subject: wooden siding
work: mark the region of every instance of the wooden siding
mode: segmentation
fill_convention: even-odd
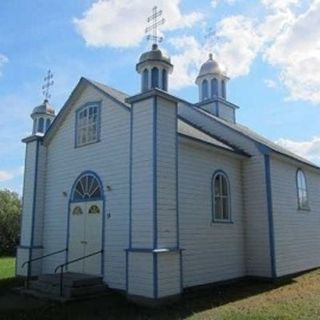
[[[106,218],[105,241],[104,245],[105,253],[104,259],[105,271],[104,277],[109,286],[121,289],[125,289],[125,255],[124,248],[128,248],[129,176],[129,167],[128,163],[129,155],[129,112],[112,100],[108,98],[89,86],[73,104],[72,109],[49,144],[47,152],[48,156],[47,167],[45,211],[44,224],[44,254],[52,252],[66,247],[66,241],[68,214],[68,203],[72,186],[76,179],[83,171],[90,170],[96,172],[102,180],[106,202],[105,213]],[[75,149],[75,111],[85,103],[101,100],[101,129],[100,142],[81,147]],[[52,272],[57,265],[65,261],[65,254],[60,254],[44,260],[43,272]],[[112,190],[107,190],[108,185]],[[68,196],[63,196],[65,191]]]
[[[194,143],[183,143],[179,141],[179,205],[180,227],[180,244],[183,250],[183,286],[187,287],[241,277],[245,275],[244,234],[241,171],[241,163],[239,159],[216,152],[200,147]],[[232,224],[212,223],[212,206],[211,187],[212,175],[217,170],[223,170],[228,176],[230,182],[231,196],[231,208]]]
[[[273,203],[274,231],[276,251],[276,256],[277,276],[280,276],[305,270],[320,266],[320,174],[313,169],[303,166],[285,161],[278,158],[271,157],[271,174]],[[310,211],[302,211],[298,209],[296,181],[296,172],[298,168],[302,168],[306,176],[309,201]]]
[[[190,121],[202,127],[207,131],[220,138],[231,143],[252,155],[252,157],[243,161],[243,170],[244,208],[244,214],[248,227],[245,228],[246,262],[247,275],[266,277],[271,277],[270,246],[268,229],[267,195],[266,188],[264,158],[254,142],[244,136],[239,134],[221,123],[205,116],[196,111],[191,107],[180,103],[178,110],[181,115]]]

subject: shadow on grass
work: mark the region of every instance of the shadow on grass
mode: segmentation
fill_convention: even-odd
[[[16,308],[5,311],[0,309],[0,319],[70,319],[74,320],[81,319],[91,319],[95,320],[106,319],[114,319],[118,320],[127,319],[134,320],[161,319],[182,319],[200,312],[212,309],[223,305],[267,292],[271,290],[291,284],[295,281],[291,279],[287,279],[276,283],[272,283],[249,280],[241,280],[237,282],[192,290],[185,293],[179,301],[171,305],[155,309],[138,306],[127,301],[123,295],[118,293],[113,293],[107,296],[96,299],[83,301],[74,302],[66,304],[44,303],[32,298],[28,298],[27,309],[19,307],[19,300],[22,306],[26,304],[25,298],[19,296],[15,298],[17,302]],[[9,279],[5,280],[0,280],[0,293],[5,291],[8,293],[9,288],[17,285],[21,285],[21,280],[17,279]]]

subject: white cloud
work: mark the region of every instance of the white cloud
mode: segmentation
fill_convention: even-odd
[[[220,40],[216,45],[217,61],[226,69],[229,76],[234,77],[245,75],[249,73],[251,65],[262,45],[262,40],[256,30],[256,22],[253,20],[241,15],[228,17],[220,21],[217,25],[217,35]]]
[[[313,3],[306,12],[295,17],[279,35],[271,45],[265,50],[265,60],[271,64],[280,68],[281,75],[280,77],[284,85],[289,91],[289,98],[295,100],[301,99],[320,104],[320,29],[316,27],[320,22],[320,1],[314,0]]]
[[[271,79],[265,79],[264,81],[265,85],[269,88],[276,88],[277,86],[277,85],[276,81],[275,81]]]
[[[229,76],[234,77],[244,75],[249,73],[251,64],[256,56],[262,45],[262,41],[255,29],[255,23],[249,19],[243,16],[232,16],[221,20],[217,25],[217,36],[220,40],[217,43],[213,43],[212,39],[208,39],[205,44],[201,44],[194,36],[185,36],[178,38],[173,38],[169,39],[170,44],[177,50],[177,54],[172,56],[172,61],[174,65],[174,71],[172,77],[171,88],[178,89],[193,85],[200,67],[208,58],[208,54],[213,51],[215,52],[215,58],[218,62],[223,70],[226,71]]]
[[[316,163],[320,164],[320,137],[313,137],[311,140],[307,141],[295,141],[288,139],[279,139],[276,143],[307,159]]]
[[[8,59],[6,56],[0,53],[0,76],[2,75],[1,71],[1,67],[2,68],[4,64],[8,63],[9,60]]]
[[[24,167],[20,167],[18,168],[7,170],[0,170],[0,182],[9,181],[16,177],[21,176],[23,175]]]
[[[268,8],[275,10],[286,10],[290,7],[296,5],[298,5],[300,0],[261,0],[262,4]]]
[[[87,45],[98,47],[106,46],[115,47],[128,47],[138,45],[144,36],[144,31],[146,24],[146,15],[152,13],[152,7],[157,4],[163,11],[166,22],[161,30],[172,30],[180,28],[189,28],[202,19],[203,15],[199,12],[194,12],[187,14],[182,13],[179,6],[181,0],[158,0],[154,1],[132,0],[98,0],[84,13],[82,18],[74,18],[74,23],[77,29],[85,40]]]

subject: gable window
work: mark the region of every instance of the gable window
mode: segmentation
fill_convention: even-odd
[[[302,169],[298,169],[297,171],[296,178],[297,190],[298,204],[298,208],[302,210],[309,210],[308,197],[307,191],[306,178],[304,173]]]
[[[82,108],[77,111],[76,116],[76,146],[81,146],[92,143],[97,142],[99,139],[100,114],[100,108],[99,104],[95,103],[96,104],[89,104]]]
[[[230,189],[228,177],[225,173],[221,171],[217,171],[213,176],[212,182],[212,186],[213,208],[212,207],[213,213],[213,222],[231,222],[230,201]]]

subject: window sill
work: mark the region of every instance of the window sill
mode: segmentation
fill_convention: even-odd
[[[224,220],[226,221],[222,220],[213,220],[212,219],[211,224],[234,224],[234,222],[230,220]]]
[[[98,143],[102,140],[99,139],[98,140],[91,142],[79,145],[78,146],[76,143],[75,148],[80,148],[90,145],[97,143]]]
[[[307,212],[311,212],[311,209],[308,207],[302,208],[304,207],[298,207],[297,210],[300,211]]]

